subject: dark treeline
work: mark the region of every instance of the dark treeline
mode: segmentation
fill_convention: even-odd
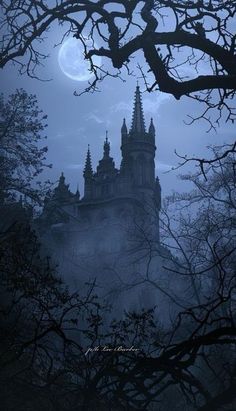
[[[60,270],[43,248],[35,226],[35,203],[41,205],[49,184],[32,184],[44,167],[46,148],[39,149],[38,145],[44,126],[45,117],[38,108],[36,99],[21,90],[11,96],[9,102],[1,101],[1,129],[0,142],[1,164],[1,214],[0,249],[1,303],[0,370],[1,387],[0,402],[5,411],[45,410],[77,411],[86,410],[232,410],[235,404],[235,267],[235,206],[235,155],[233,146],[214,147],[210,159],[200,163],[196,173],[181,176],[192,183],[193,189],[187,193],[176,193],[164,200],[161,217],[161,242],[170,252],[163,256],[163,270],[169,273],[170,283],[169,287],[150,277],[148,270],[143,273],[143,281],[167,296],[170,308],[176,306],[167,325],[162,322],[161,308],[157,302],[153,308],[124,312],[122,318],[109,319],[109,306],[97,295],[96,284],[88,284],[87,289],[72,290],[62,281]],[[161,251],[140,234],[139,240],[141,249],[151,247],[151,257]],[[185,291],[178,294],[177,286],[171,285],[185,282]],[[117,347],[130,348],[126,352]]]

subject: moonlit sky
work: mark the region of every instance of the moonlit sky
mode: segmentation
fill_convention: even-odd
[[[53,163],[53,168],[44,172],[43,177],[56,182],[62,170],[72,191],[75,191],[78,183],[81,194],[83,191],[83,169],[88,143],[90,146],[94,171],[103,152],[103,146],[106,130],[111,144],[111,153],[118,168],[120,164],[120,130],[124,116],[130,127],[136,81],[136,77],[124,75],[125,83],[118,79],[107,78],[100,86],[100,92],[92,94],[85,94],[79,97],[73,95],[74,91],[80,92],[86,86],[86,82],[78,82],[67,77],[62,72],[58,64],[58,55],[59,47],[52,46],[60,41],[60,33],[56,26],[48,34],[47,38],[42,46],[45,53],[50,55],[41,68],[36,72],[40,77],[51,81],[41,81],[18,74],[18,67],[8,64],[1,72],[1,88],[5,95],[13,92],[17,88],[23,88],[29,93],[35,93],[38,98],[40,108],[48,115],[48,128],[46,129],[48,150],[48,163]],[[174,190],[181,191],[187,187],[177,177],[181,170],[165,172],[179,162],[174,152],[175,148],[179,154],[194,156],[207,156],[206,146],[213,144],[229,143],[233,141],[234,133],[234,125],[222,123],[217,132],[206,133],[208,125],[202,121],[189,126],[184,124],[188,114],[194,114],[198,106],[191,100],[184,97],[179,101],[175,101],[173,97],[163,93],[156,92],[151,94],[143,93],[143,106],[147,128],[152,116],[156,129],[156,172],[160,179],[163,195],[167,195]],[[137,62],[142,61],[142,56],[138,55],[136,59],[132,60],[134,71],[140,77],[139,71],[135,69]],[[140,89],[144,91],[144,83],[140,80]],[[187,168],[181,171],[186,172]]]

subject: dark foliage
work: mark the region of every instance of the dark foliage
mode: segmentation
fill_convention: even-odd
[[[46,126],[45,122],[47,118],[39,108],[37,102],[36,96],[27,94],[28,93],[21,89],[10,95],[6,102],[1,94],[0,103],[0,179],[1,183],[0,192],[0,199],[1,203],[18,199],[19,200],[20,195],[24,196],[25,201],[30,200],[31,203],[40,203],[44,197],[46,188],[37,179],[40,174],[46,166],[45,161],[45,157],[47,150],[46,146],[40,147],[41,140],[45,138],[42,134]]]
[[[221,410],[223,406],[232,409],[234,403],[236,366],[234,356],[236,331],[235,322],[235,220],[232,213],[235,206],[234,158],[228,157],[209,165],[207,172],[208,184],[201,175],[187,176],[197,188],[188,195],[177,195],[167,200],[169,214],[174,201],[180,211],[179,228],[173,228],[164,208],[166,240],[178,256],[174,271],[172,264],[169,269],[176,278],[184,276],[189,286],[186,295],[182,296],[182,301],[187,307],[178,312],[170,325],[161,324],[159,319],[161,307],[145,311],[124,313],[124,318],[108,321],[108,310],[95,295],[95,284],[88,286],[88,292],[84,295],[69,291],[59,279],[49,259],[44,257],[35,234],[27,224],[20,224],[2,234],[0,243],[1,301],[1,383],[2,391],[1,404],[5,404],[5,410],[41,410],[46,408],[50,410],[150,410],[155,409]],[[197,204],[197,209],[190,219],[187,210]]]
[[[133,74],[132,56],[140,50],[143,54],[148,66],[139,68],[149,91],[158,89],[179,99],[183,96],[188,96],[204,104],[205,108],[201,116],[213,126],[207,111],[212,108],[218,109],[215,119],[217,123],[225,112],[227,120],[235,120],[235,111],[230,101],[235,96],[236,79],[235,36],[233,26],[236,10],[235,2],[216,0],[150,0],[112,1],[108,0],[90,1],[57,1],[49,3],[42,0],[37,2],[8,0],[2,2],[1,29],[3,33],[1,44],[1,67],[5,66],[10,60],[19,63],[21,72],[26,72],[31,76],[36,76],[35,69],[46,56],[36,45],[44,39],[45,34],[55,21],[64,27],[64,38],[70,34],[77,38],[84,47],[85,58],[89,59],[95,78],[85,91],[96,90],[98,82],[107,76],[121,77],[121,70],[124,66],[129,74]],[[105,64],[101,67],[94,66],[92,58],[95,54],[110,60],[117,71],[109,70]],[[100,44],[98,48],[93,40]],[[22,61],[21,56],[27,56]]]

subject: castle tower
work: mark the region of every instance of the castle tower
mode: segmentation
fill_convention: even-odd
[[[109,178],[113,176],[115,171],[115,165],[112,157],[110,157],[110,144],[108,140],[107,133],[106,131],[106,136],[103,147],[103,157],[99,162],[98,166],[97,167],[97,176],[101,178],[100,179],[104,180]]]
[[[146,132],[142,103],[141,94],[139,86],[137,85],[135,93],[133,114],[131,127],[129,133],[128,132],[126,124],[124,119],[121,131],[121,147],[122,155],[121,172],[124,177],[128,178],[132,187],[139,191],[146,193],[153,191],[155,184],[155,165],[154,161],[156,148],[155,145],[155,130],[153,120],[151,121],[148,132]]]
[[[115,177],[117,172],[113,158],[110,155],[110,143],[108,140],[107,131],[106,136],[103,147],[103,156],[99,163],[97,167],[97,171],[94,175],[95,189],[95,197],[101,199],[110,198],[116,194],[115,189]]]

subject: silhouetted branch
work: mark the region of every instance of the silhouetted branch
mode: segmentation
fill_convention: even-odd
[[[149,0],[145,2],[138,0],[130,2],[122,0],[112,2],[108,0],[98,1],[79,1],[75,3],[71,1],[56,2],[49,6],[42,0],[36,3],[29,1],[8,1],[1,3],[2,12],[1,27],[3,34],[1,45],[1,68],[11,61],[20,63],[20,70],[31,76],[35,76],[35,69],[46,56],[37,49],[37,41],[42,42],[44,34],[55,21],[64,27],[64,35],[72,35],[80,41],[84,49],[85,58],[89,60],[91,70],[95,77],[86,88],[86,91],[96,91],[98,82],[109,76],[120,77],[122,67],[130,67],[133,55],[141,50],[148,66],[142,73],[148,91],[159,90],[172,95],[178,100],[183,96],[188,96],[206,105],[206,110],[200,116],[192,117],[191,122],[198,118],[204,118],[209,124],[211,128],[216,126],[208,113],[210,109],[220,109],[216,120],[217,124],[226,112],[226,121],[235,121],[235,109],[228,103],[235,96],[236,82],[235,36],[232,30],[232,23],[236,13],[235,4],[228,0],[224,2],[219,0],[205,1],[183,1]],[[93,56],[100,56],[110,60],[117,73],[112,73],[103,66],[98,68],[93,62]],[[26,56],[27,62],[23,62],[21,56]],[[100,45],[95,48],[95,41]]]

